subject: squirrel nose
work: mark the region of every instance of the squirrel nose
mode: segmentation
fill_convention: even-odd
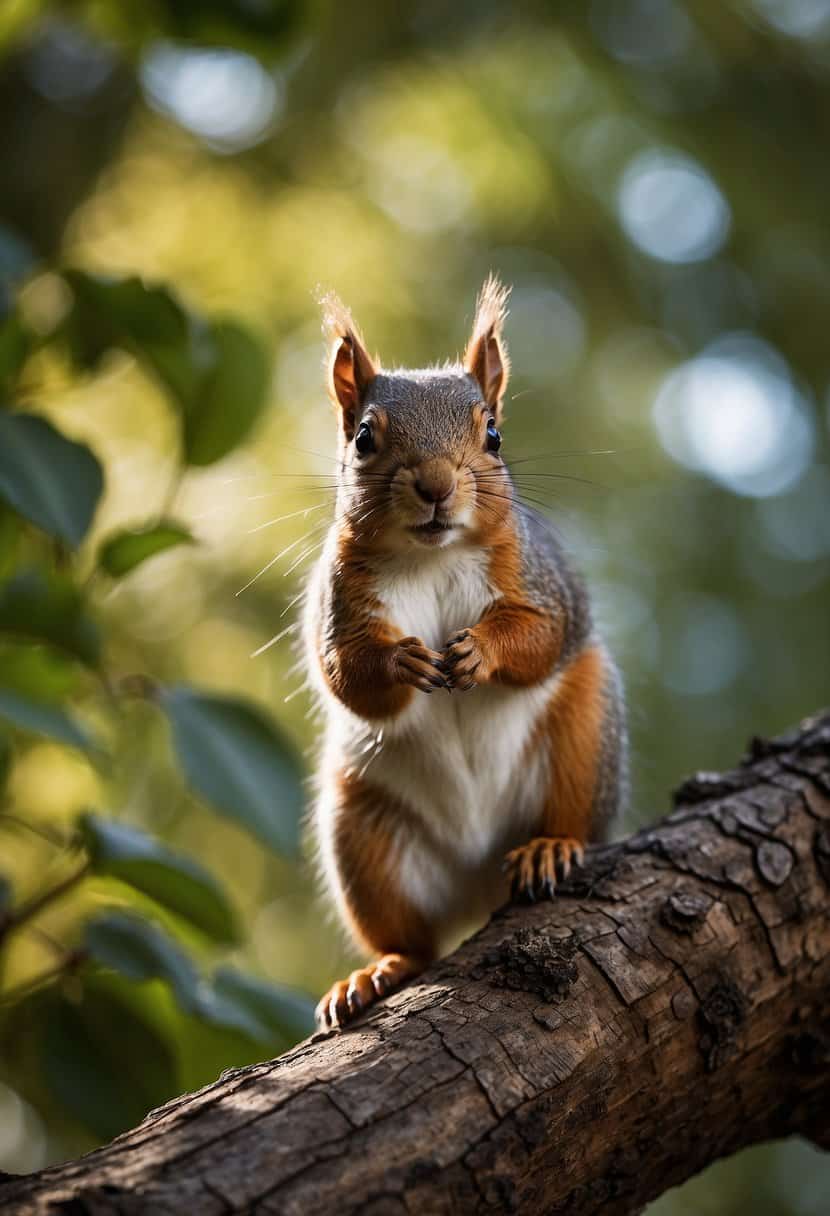
[[[415,476],[414,488],[419,497],[427,503],[443,504],[452,497],[456,486],[454,470],[442,461],[441,464],[422,465]]]

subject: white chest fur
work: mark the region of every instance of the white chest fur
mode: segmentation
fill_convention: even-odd
[[[477,868],[504,848],[505,823],[515,830],[532,823],[540,808],[546,782],[546,754],[529,755],[527,746],[537,719],[553,693],[555,676],[526,690],[493,685],[464,692],[416,692],[405,712],[381,725],[362,723],[340,707],[330,725],[329,741],[348,765],[404,803],[424,825],[424,836],[435,847],[424,849],[424,842],[402,844],[401,875],[413,899],[427,904],[440,897],[440,870],[450,884],[453,867]],[[498,594],[488,583],[485,553],[453,550],[426,556],[431,560],[388,570],[375,585],[383,616],[400,636],[418,635],[431,649],[441,650],[454,632],[475,625]]]

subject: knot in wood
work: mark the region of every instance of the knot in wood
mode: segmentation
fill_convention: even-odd
[[[494,972],[486,976],[493,987],[511,989],[530,993],[549,1003],[565,996],[578,977],[578,970],[573,959],[576,949],[574,939],[568,939],[554,943],[542,930],[523,929],[485,953],[472,975],[476,979],[483,978],[485,972]]]
[[[671,893],[661,909],[660,916],[661,922],[667,927],[678,933],[691,934],[705,923],[714,900],[704,892],[685,890],[679,890]]]
[[[719,977],[702,1003],[698,1012],[701,1026],[700,1046],[705,1058],[707,1071],[713,1071],[726,1061],[735,1049],[738,1030],[745,1020],[748,1004],[745,996],[730,977]]]
[[[791,873],[794,863],[794,856],[789,847],[779,841],[766,840],[759,845],[755,852],[755,860],[757,868],[761,876],[770,886],[777,887],[783,884]]]

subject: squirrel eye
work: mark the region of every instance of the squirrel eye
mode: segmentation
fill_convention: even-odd
[[[501,445],[501,435],[495,424],[495,420],[491,418],[488,422],[486,433],[487,442],[486,445],[488,451],[497,452]]]
[[[375,449],[373,433],[369,424],[363,421],[358,428],[355,437],[355,447],[358,454],[362,456],[370,453]]]

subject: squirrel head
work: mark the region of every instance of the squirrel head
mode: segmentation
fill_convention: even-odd
[[[327,351],[328,390],[339,420],[339,504],[355,533],[378,548],[397,551],[419,548],[439,548],[481,537],[505,520],[511,508],[510,482],[500,454],[502,403],[509,372],[509,361],[502,334],[509,291],[491,274],[479,294],[473,328],[461,362],[439,368],[385,372],[369,353],[348,309],[331,293],[322,299]]]

